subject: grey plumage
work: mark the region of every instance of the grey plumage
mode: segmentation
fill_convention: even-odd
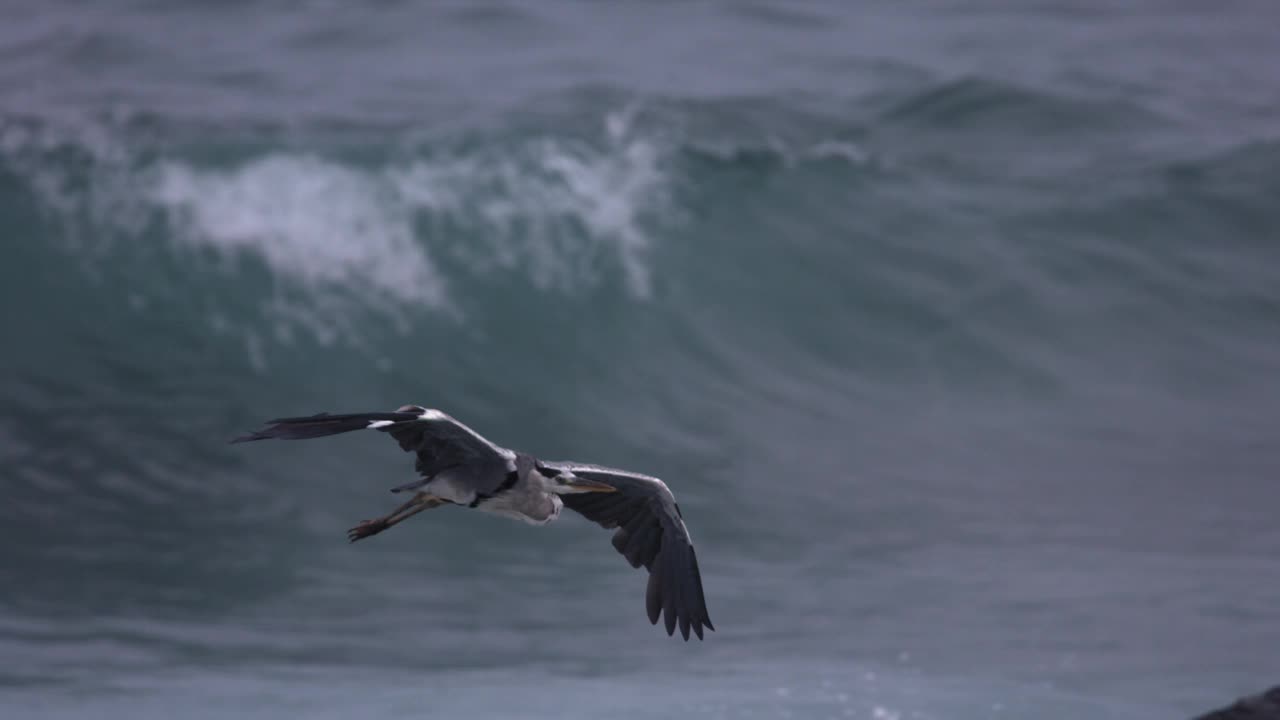
[[[397,492],[417,491],[411,500],[384,517],[362,522],[348,532],[353,541],[375,534],[419,512],[444,504],[456,504],[520,519],[535,524],[549,524],[565,506],[607,529],[616,529],[611,542],[633,567],[647,569],[646,612],[653,625],[662,617],[669,636],[678,628],[686,641],[691,632],[701,640],[704,629],[715,630],[708,613],[694,546],[675,498],[665,484],[656,477],[603,466],[570,462],[549,462],[496,445],[442,411],[409,405],[389,413],[326,414],[271,420],[266,428],[234,439],[232,443],[270,439],[307,439],[372,428],[394,437],[404,451],[415,453],[419,480],[392,488]]]
[[[545,462],[548,467],[570,472],[574,475],[606,483],[616,488],[617,493],[566,495],[561,499],[566,506],[607,529],[618,528],[612,539],[613,546],[636,568],[643,567],[650,573],[646,597],[646,609],[651,622],[656,624],[660,612],[665,613],[665,623],[668,634],[672,634],[678,621],[682,635],[687,639],[691,628],[701,639],[703,626],[714,629],[707,613],[696,555],[692,541],[675,498],[665,484],[655,477],[594,465],[571,463]]]

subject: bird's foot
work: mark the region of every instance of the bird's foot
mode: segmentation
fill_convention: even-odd
[[[348,530],[347,535],[350,542],[355,542],[359,540],[376,534],[386,529],[388,525],[385,519],[380,518],[372,520],[365,520]]]

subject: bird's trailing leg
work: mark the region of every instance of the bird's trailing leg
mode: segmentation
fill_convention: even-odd
[[[410,500],[383,517],[363,521],[348,531],[349,542],[354,542],[381,532],[420,512],[436,507],[447,502],[442,499],[420,491]]]

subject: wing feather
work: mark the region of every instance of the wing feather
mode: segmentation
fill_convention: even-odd
[[[404,451],[416,454],[415,470],[424,477],[429,478],[448,468],[466,466],[478,485],[475,489],[482,493],[494,490],[483,486],[486,482],[501,483],[506,472],[485,472],[485,470],[509,465],[516,456],[512,451],[494,444],[461,422],[441,411],[407,404],[394,412],[358,413],[336,415],[324,413],[309,416],[280,418],[269,421],[265,429],[237,438],[233,442],[269,439],[308,439],[372,428],[391,435]]]
[[[701,640],[704,629],[714,630],[706,607],[704,593],[693,544],[672,493],[659,478],[602,466],[562,462],[545,462],[548,467],[613,486],[618,492],[609,493],[566,494],[560,497],[565,506],[607,529],[617,529],[611,541],[615,549],[635,568],[644,567],[649,573],[645,599],[646,611],[651,623],[656,624],[661,616],[668,635],[673,635],[678,627],[683,638],[687,641],[691,631]]]
[[[646,611],[651,624],[656,624],[658,622],[662,608],[662,603],[659,578],[657,573],[651,573],[648,580],[646,590]]]
[[[467,466],[476,469],[491,465],[508,465],[514,458],[514,452],[496,445],[453,417],[439,410],[418,408],[422,412],[413,420],[376,428],[394,437],[404,451],[416,453],[415,470],[424,477],[430,477],[452,467]],[[475,477],[490,477],[500,480],[500,474],[472,472]],[[490,492],[494,488],[476,487],[477,492]]]

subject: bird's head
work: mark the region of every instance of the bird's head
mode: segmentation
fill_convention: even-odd
[[[616,488],[610,485],[544,466],[538,465],[536,469],[543,482],[545,489],[549,492],[561,495],[594,492],[616,492]]]

